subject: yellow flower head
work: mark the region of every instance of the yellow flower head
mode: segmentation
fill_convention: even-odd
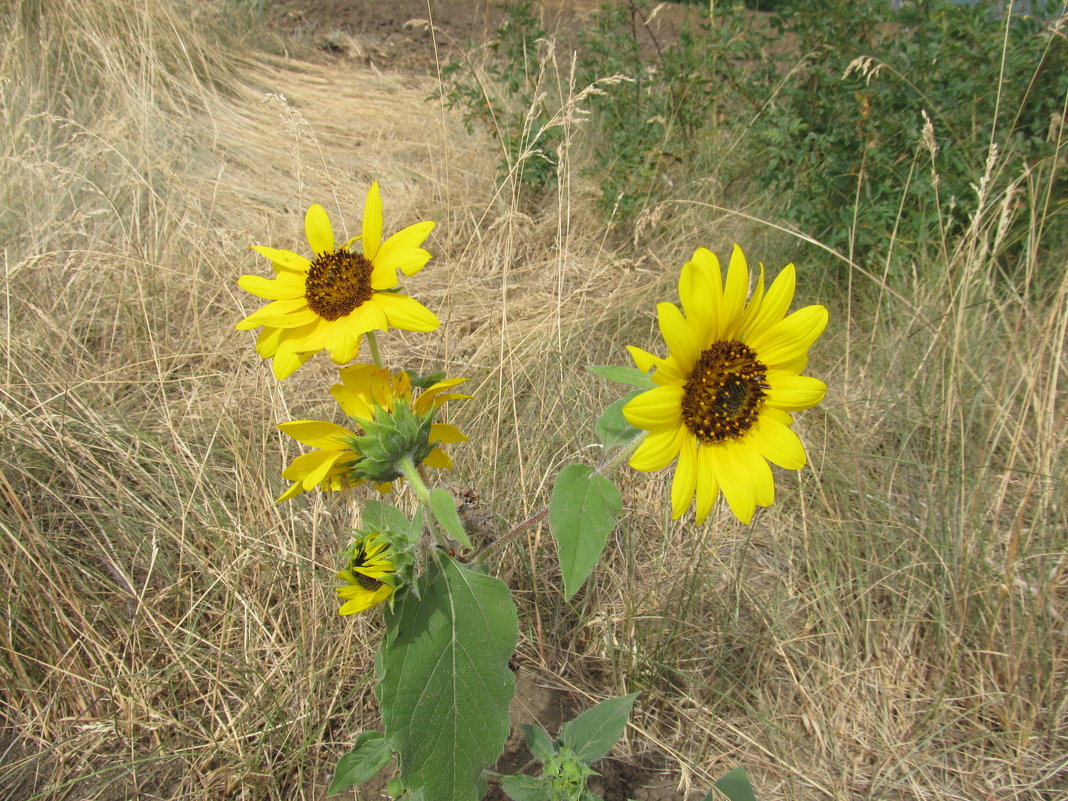
[[[389,598],[394,589],[391,583],[396,568],[390,558],[390,543],[379,534],[371,534],[359,538],[349,553],[347,568],[335,575],[346,583],[336,588],[337,594],[344,602],[339,611],[342,616],[363,611]]]
[[[257,351],[263,358],[273,358],[273,372],[280,379],[287,377],[315,353],[325,349],[337,365],[355,358],[363,334],[378,329],[394,328],[424,332],[436,329],[441,323],[436,316],[416,300],[395,290],[398,269],[410,277],[423,268],[431,256],[421,245],[436,223],[428,221],[411,225],[382,241],[382,208],[379,188],[376,181],[367,193],[361,235],[340,246],[336,243],[330,220],[323,206],[312,204],[305,216],[305,231],[313,257],[309,259],[290,251],[255,245],[252,249],[272,260],[275,279],[243,274],[238,284],[253,295],[273,301],[236,324],[238,331],[263,327],[257,341]],[[357,239],[362,239],[362,254],[349,249]]]
[[[629,424],[649,432],[629,461],[636,470],[658,471],[678,459],[671,487],[672,517],[679,518],[696,498],[696,521],[704,522],[721,490],[732,512],[745,524],[752,520],[756,505],[769,506],[774,502],[774,481],[769,462],[788,469],[799,469],[806,464],[805,450],[792,428],[791,412],[811,408],[823,399],[827,385],[814,378],[800,375],[807,365],[807,351],[826,327],[829,315],[823,306],[811,305],[787,315],[796,288],[794,264],[787,265],[765,293],[763,265],[753,295],[747,300],[750,273],[742,251],[735,245],[724,283],[718,258],[705,248],[698,249],[682,269],[678,288],[683,311],[671,303],[658,303],[659,328],[670,353],[664,360],[636,347],[628,348],[639,370],[656,369],[651,379],[657,386],[638,395],[622,409]]]
[[[362,430],[355,432],[337,424],[321,421],[300,420],[279,424],[279,428],[300,442],[316,449],[295,459],[281,474],[293,483],[276,501],[281,502],[317,487],[321,490],[334,491],[366,482],[364,463],[369,456],[382,457],[381,449],[388,450],[389,442],[370,442]],[[357,364],[338,371],[342,383],[331,387],[331,394],[348,416],[365,425],[387,425],[390,416],[402,406],[423,418],[430,416],[447,401],[472,396],[449,391],[467,379],[457,378],[440,381],[420,392],[414,400],[410,376],[403,372],[392,373],[375,365]],[[433,468],[452,469],[451,459],[440,446],[468,440],[454,425],[432,422],[423,435],[426,455],[417,462]],[[384,493],[391,491],[393,476],[386,480],[372,479],[375,489]]]

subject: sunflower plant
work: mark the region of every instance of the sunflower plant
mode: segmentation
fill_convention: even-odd
[[[634,367],[593,367],[594,373],[632,388],[596,420],[606,457],[599,466],[570,464],[557,475],[547,508],[488,538],[488,544],[473,550],[468,500],[429,485],[430,469],[451,470],[450,450],[468,440],[465,433],[442,418],[449,402],[470,400],[461,377],[417,374],[386,365],[377,336],[391,328],[428,332],[439,326],[436,315],[400,288],[398,275],[415,276],[431,258],[422,245],[435,223],[415,223],[384,239],[380,191],[376,182],[367,193],[360,234],[339,244],[324,208],[313,204],[304,217],[311,258],[261,245],[252,248],[271,261],[275,277],[241,276],[239,286],[270,303],[239,321],[238,330],[261,328],[255,347],[283,379],[323,350],[338,366],[338,381],[328,389],[345,422],[297,419],[277,426],[307,449],[281,471],[288,484],[275,502],[287,503],[308,492],[353,493],[361,502],[361,524],[340,554],[335,586],[341,616],[381,609],[384,628],[374,666],[382,731],[363,731],[337,765],[330,793],[369,780],[391,761],[397,766],[390,793],[414,801],[477,801],[510,732],[508,709],[516,686],[509,664],[518,640],[518,612],[509,587],[492,573],[494,550],[548,517],[557,546],[565,599],[574,597],[596,566],[622,509],[622,494],[610,476],[627,461],[633,469],[654,474],[673,465],[668,501],[674,519],[693,511],[696,524],[707,522],[720,498],[743,525],[776,499],[771,465],[796,470],[806,465],[804,447],[792,427],[792,414],[818,404],[827,389],[820,380],[804,375],[808,351],[828,322],[825,308],[811,305],[791,313],[796,271],[788,265],[767,288],[762,266],[754,284],[742,250],[734,248],[725,275],[715,254],[700,247],[680,271],[679,307],[666,301],[656,307],[665,355],[630,346]],[[499,776],[502,789],[518,801],[596,798],[586,785],[591,762],[606,755],[623,729],[637,693],[600,704],[564,726],[556,740],[535,726],[523,728],[543,769],[540,776]],[[731,772],[716,789],[734,799],[753,798],[745,773]],[[411,495],[407,512],[383,499]],[[371,360],[360,360],[364,342]]]

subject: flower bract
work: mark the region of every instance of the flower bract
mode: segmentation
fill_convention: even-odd
[[[271,260],[275,275],[273,279],[244,274],[237,283],[251,294],[272,301],[236,324],[239,331],[263,327],[257,340],[257,351],[263,358],[273,358],[272,369],[277,378],[286,378],[314,354],[325,349],[337,365],[355,359],[363,333],[392,328],[423,332],[434,330],[441,324],[436,316],[416,300],[398,291],[398,269],[409,277],[420,271],[431,257],[421,245],[436,224],[429,221],[412,224],[382,241],[382,207],[379,187],[376,181],[367,193],[361,235],[338,245],[328,214],[322,206],[314,203],[305,215],[305,233],[313,256],[309,259],[291,251],[256,245],[252,249]],[[356,241],[360,239],[360,251],[351,249]]]
[[[677,459],[671,489],[672,517],[679,518],[694,502],[697,523],[706,520],[721,490],[734,516],[748,524],[757,507],[774,503],[774,480],[769,462],[794,471],[806,465],[805,449],[793,429],[791,413],[816,406],[825,395],[826,385],[816,378],[801,375],[807,364],[808,350],[827,325],[828,314],[824,306],[811,305],[787,315],[795,290],[795,270],[792,264],[784,268],[766,292],[763,267],[748,301],[750,274],[743,252],[735,246],[724,282],[718,258],[706,248],[698,249],[680,272],[679,293],[682,309],[670,303],[658,303],[659,328],[669,353],[664,359],[636,347],[628,348],[639,370],[655,369],[651,379],[656,386],[638,395],[622,409],[629,424],[649,432],[630,459],[631,466],[640,471],[658,471]]]
[[[339,611],[342,616],[363,611],[388,599],[395,589],[391,584],[395,571],[395,566],[391,560],[390,543],[379,534],[368,534],[360,537],[349,551],[346,568],[335,575],[346,583],[336,588],[337,594],[344,602]]]
[[[408,373],[394,372],[368,364],[356,364],[338,371],[342,382],[331,387],[331,393],[344,412],[355,421],[356,431],[329,422],[309,420],[290,421],[277,426],[284,432],[316,450],[297,457],[281,474],[294,483],[276,500],[283,501],[317,487],[322,490],[335,491],[368,482],[381,492],[389,492],[400,473],[394,468],[401,458],[407,457],[415,464],[451,470],[452,461],[441,446],[468,440],[466,436],[452,424],[434,422],[435,413],[446,401],[471,397],[451,390],[467,379],[457,378],[438,381],[415,395]]]

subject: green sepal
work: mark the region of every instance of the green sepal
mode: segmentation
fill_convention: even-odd
[[[636,368],[619,366],[588,366],[589,370],[600,377],[617,383],[621,383],[641,389],[650,389],[656,386],[652,380],[650,374],[642,372]]]
[[[520,724],[528,748],[533,756],[544,764],[548,762],[555,756],[557,748],[556,744],[546,731],[539,726],[531,724]]]
[[[636,437],[640,435],[642,431],[629,424],[623,414],[622,409],[632,399],[645,390],[634,390],[611,404],[597,420],[595,426],[596,432],[602,443],[606,449],[629,444]]]
[[[402,477],[403,473],[399,467],[406,459],[410,459],[412,464],[419,465],[428,457],[438,443],[429,441],[435,413],[434,408],[422,415],[416,413],[408,403],[399,400],[391,413],[376,407],[374,420],[355,419],[364,433],[345,438],[345,444],[359,456],[348,465],[350,480],[377,483],[390,482]]]
[[[415,371],[411,370],[403,370],[410,378],[412,388],[413,386],[424,390],[443,380],[447,374],[443,371],[438,371],[425,375],[421,375]]]
[[[366,731],[358,736],[351,750],[339,759],[331,782],[327,790],[327,795],[335,794],[355,785],[364,783],[374,777],[391,758],[392,754],[382,734],[374,731]]]
[[[470,548],[471,544],[467,534],[459,518],[453,496],[446,490],[439,488],[430,492],[429,505],[434,517],[448,535],[465,548]]]

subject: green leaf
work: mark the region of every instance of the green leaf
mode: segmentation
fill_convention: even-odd
[[[506,775],[501,777],[501,786],[505,793],[514,801],[550,801],[550,786],[540,778],[521,774],[515,775]]]
[[[605,449],[628,444],[642,431],[630,425],[623,416],[622,409],[625,404],[642,392],[642,390],[635,390],[610,405],[596,422],[596,431]]]
[[[470,548],[471,544],[467,534],[458,516],[455,502],[452,495],[447,491],[441,488],[433,490],[430,494],[430,507],[435,518],[449,536],[466,548]]]
[[[334,775],[327,791],[327,795],[335,794],[357,784],[361,784],[373,778],[391,758],[391,750],[380,732],[369,731],[359,734],[351,750],[339,759]]]
[[[595,374],[610,381],[621,383],[641,389],[649,389],[655,386],[650,375],[633,368],[618,366],[589,366],[588,369]]]
[[[361,523],[363,528],[381,532],[406,532],[410,526],[410,522],[401,510],[392,505],[373,500],[367,500],[361,510]]]
[[[705,798],[704,801],[715,801],[718,797],[717,792],[731,801],[756,801],[756,797],[744,766],[738,766],[730,771],[715,782],[714,787]]]
[[[552,739],[544,729],[539,726],[530,724],[521,724],[526,743],[533,756],[544,764],[554,757],[557,749]]]
[[[561,743],[571,748],[575,755],[585,762],[590,763],[605,756],[622,735],[635,700],[639,693],[633,693],[623,697],[605,700],[564,724],[560,732],[559,739]]]
[[[570,600],[582,585],[600,559],[608,533],[614,529],[621,507],[621,495],[615,484],[594,472],[590,466],[575,464],[563,469],[555,482],[549,506],[549,518],[557,544],[559,560],[564,581],[566,599]]]
[[[508,706],[515,690],[515,678],[507,663],[515,649],[518,634],[517,613],[507,586],[498,579],[469,570],[453,559],[435,559],[419,579],[420,600],[405,592],[393,612],[385,612],[387,631],[376,664],[379,680],[376,690],[387,738],[396,755],[404,787],[422,791],[424,798],[454,801],[475,801],[483,770],[499,757],[509,732]]]

